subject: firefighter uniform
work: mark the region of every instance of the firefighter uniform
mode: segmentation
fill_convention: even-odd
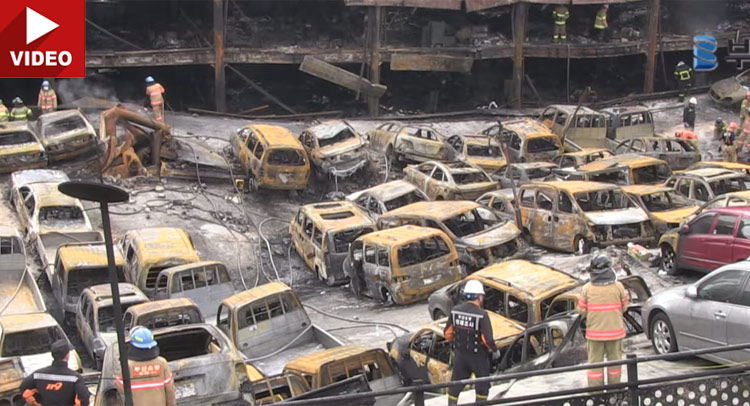
[[[608,9],[608,4],[604,4],[598,11],[595,18],[594,28],[597,34],[597,37],[600,42],[605,40],[605,34],[608,27],[607,15]]]
[[[163,115],[164,113],[164,100],[163,95],[165,91],[164,87],[158,83],[157,83],[152,80],[149,86],[147,86],[146,91],[147,96],[150,98],[150,103],[154,113],[154,117],[156,121],[164,121]]]
[[[698,141],[697,136],[694,132],[687,129],[675,132],[675,137],[678,138],[682,139],[689,143],[694,147],[697,149],[698,147]]]
[[[56,92],[51,88],[47,82],[45,82],[47,86],[43,86],[40,90],[38,97],[38,106],[41,110],[42,114],[56,111],[58,106],[58,102]]]
[[[727,128],[727,124],[720,118],[717,118],[714,128],[714,139],[717,140],[721,139],[724,132]]]
[[[68,354],[71,348],[69,343],[64,340],[59,340],[52,344],[51,352],[54,360],[50,366],[37,370],[25,378],[20,387],[23,397],[28,405],[35,406],[60,406],[65,405],[88,406],[90,398],[89,390],[80,374],[68,368],[67,364]]]
[[[497,351],[492,333],[491,324],[487,312],[472,302],[465,302],[453,307],[451,314],[447,321],[444,333],[447,341],[453,341],[455,356],[452,367],[451,381],[461,380],[470,378],[473,373],[476,378],[488,376],[490,371],[490,362],[492,354]],[[489,392],[490,383],[477,384],[475,388],[476,396],[476,401],[486,400]],[[456,385],[449,388],[449,405],[457,404],[458,396],[464,387]]]
[[[740,122],[743,122],[746,118],[748,114],[748,110],[750,107],[750,91],[746,93],[746,98],[742,100],[740,107]]]
[[[3,104],[2,100],[0,100],[0,123],[4,123],[9,121],[10,117],[9,111],[7,107]]]
[[[680,61],[677,65],[674,72],[674,76],[678,83],[678,93],[679,101],[682,102],[692,86],[693,69],[684,63],[685,62]]]
[[[27,121],[31,115],[31,109],[30,109],[24,105],[22,100],[18,97],[13,100],[13,107],[10,112],[10,117],[12,121]]]
[[[139,325],[131,331],[131,339],[127,354],[130,378],[130,383],[133,399],[133,404],[137,406],[176,406],[176,396],[173,376],[167,361],[159,355],[157,344],[150,330]],[[123,381],[121,376],[115,376],[115,382],[119,389],[123,389]]]
[[[578,304],[578,310],[586,319],[586,334],[588,350],[588,363],[594,363],[603,362],[606,356],[607,361],[621,360],[623,355],[622,341],[626,334],[624,326],[623,314],[629,303],[629,295],[621,283],[617,281],[612,265],[611,259],[605,255],[601,254],[592,259],[590,272],[591,280],[582,289]],[[600,386],[604,384],[604,368],[589,369],[587,373],[589,386]],[[619,383],[621,379],[621,365],[607,368],[607,380],[609,384]]]
[[[554,27],[553,36],[554,43],[562,40],[563,42],[567,41],[566,27],[566,23],[570,15],[567,7],[563,5],[557,5],[553,10]]]
[[[737,162],[737,148],[735,145],[735,136],[734,131],[729,130],[733,127],[730,126],[727,130],[723,132],[722,136],[721,153],[722,151],[723,160],[726,162]]]

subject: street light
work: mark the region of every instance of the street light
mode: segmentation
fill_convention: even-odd
[[[118,344],[125,401],[125,406],[133,406],[132,394],[130,384],[130,379],[125,340],[122,310],[115,262],[111,229],[108,207],[108,203],[116,203],[129,201],[129,193],[121,188],[100,183],[77,181],[69,181],[60,184],[57,190],[66,195],[83,200],[99,202],[104,233],[110,283],[113,299],[113,307]]]

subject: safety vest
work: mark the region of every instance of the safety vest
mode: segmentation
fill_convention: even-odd
[[[27,121],[31,113],[30,109],[25,106],[21,107],[13,107],[10,113],[10,116],[13,121]]]
[[[563,6],[558,6],[560,7],[556,7],[553,11],[553,16],[556,24],[559,25],[565,25],[566,21],[569,17],[569,12],[567,8]]]
[[[38,100],[38,105],[42,111],[51,110],[57,108],[57,97],[55,91],[52,89],[46,91],[44,90],[40,90]]]
[[[155,83],[152,85],[148,86],[146,90],[146,94],[150,97],[151,105],[159,105],[163,103],[163,94],[165,90],[159,83]]]
[[[679,80],[683,81],[687,81],[691,79],[692,68],[687,67],[686,69],[681,70],[677,70],[675,71],[675,75]]]
[[[604,29],[608,27],[607,18],[607,11],[604,9],[600,9],[597,13],[595,21],[594,28],[599,29]]]
[[[6,106],[4,105],[0,105],[0,122],[8,122],[9,120],[9,112]]]

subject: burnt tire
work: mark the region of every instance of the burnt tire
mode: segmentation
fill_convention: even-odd
[[[582,236],[576,236],[574,243],[575,252],[577,255],[581,255],[590,254],[592,246],[591,242]]]
[[[660,265],[661,269],[669,275],[678,275],[682,273],[680,269],[677,264],[676,254],[672,247],[668,244],[661,244],[659,248],[661,252]]]
[[[439,309],[435,309],[432,314],[432,319],[434,320],[438,320],[447,317],[442,310],[438,308]]]
[[[662,312],[658,312],[653,318],[649,326],[652,345],[656,353],[661,355],[662,354],[672,353],[677,351],[677,343],[674,329],[667,315]]]
[[[330,274],[328,274],[324,280],[324,281],[327,286],[332,287],[336,285],[336,280],[334,276]]]
[[[250,176],[247,181],[248,186],[248,190],[250,193],[254,193],[258,191],[258,184],[257,180],[254,176]]]

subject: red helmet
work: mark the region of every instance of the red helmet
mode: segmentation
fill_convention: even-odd
[[[738,128],[738,124],[735,122],[731,122],[729,126],[728,125],[728,129],[732,131],[737,129]]]

